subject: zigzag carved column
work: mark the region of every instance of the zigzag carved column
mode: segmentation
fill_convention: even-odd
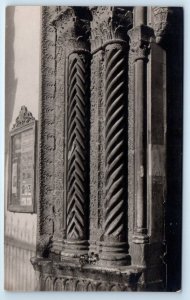
[[[66,7],[60,11],[57,21],[61,27],[62,33],[64,38],[63,42],[66,50],[66,71],[67,75],[66,84],[67,89],[65,95],[67,103],[65,110],[65,142],[66,146],[65,165],[65,201],[66,223],[65,222],[66,237],[62,253],[62,259],[67,260],[71,258],[76,258],[88,252],[88,228],[89,182],[88,178],[89,170],[89,132],[89,96],[90,64],[90,58],[88,34],[88,22],[87,17],[88,11],[84,8],[76,8]],[[80,19],[79,15],[83,15],[84,19]]]
[[[104,105],[105,109],[104,114],[104,132],[105,170],[104,185],[105,193],[103,205],[103,223],[102,250],[100,253],[100,264],[106,266],[123,265],[127,265],[130,261],[128,253],[127,228],[127,166],[127,121],[128,77],[128,43],[127,30],[131,20],[130,14],[125,8],[99,7],[91,10],[96,19],[100,13],[101,17],[101,23],[98,29],[99,35],[102,36],[103,43],[100,47],[105,52],[104,59],[105,66],[104,71]],[[93,38],[97,33],[97,27],[96,30],[93,23]],[[93,44],[96,48],[97,43],[94,39]],[[93,52],[99,51],[98,47]]]
[[[87,241],[88,237],[87,230],[87,222],[88,214],[87,216],[88,194],[88,128],[88,124],[89,90],[89,53],[83,52],[79,53],[74,53],[69,56],[69,87],[68,120],[68,167],[67,190],[68,191],[67,198],[67,245],[71,252],[72,253],[76,254],[76,250],[80,254],[87,251]]]

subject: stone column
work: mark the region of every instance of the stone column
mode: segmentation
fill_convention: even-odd
[[[55,42],[56,36],[55,29],[48,23],[52,15],[56,13],[56,7],[42,7],[42,41],[41,50],[42,54],[41,69],[41,94],[40,101],[39,124],[39,164],[38,179],[39,183],[37,187],[39,186],[37,208],[38,227],[37,240],[37,255],[42,257],[48,255],[50,251],[52,243],[52,238],[54,231],[54,218],[52,210],[54,195],[53,197],[54,184],[53,180],[54,176],[54,159],[55,137],[55,84],[56,80],[55,75]]]
[[[102,250],[101,259],[110,264],[128,264],[127,224],[126,220],[127,208],[127,186],[126,173],[127,167],[126,150],[127,152],[126,144],[127,130],[126,126],[127,114],[127,100],[126,87],[127,83],[126,78],[127,74],[126,71],[127,62],[126,57],[127,50],[125,46],[116,42],[115,43],[107,45],[105,49],[106,56],[105,57],[105,190],[104,213],[104,240]]]
[[[65,191],[64,180],[66,169],[66,165],[64,157],[65,155],[65,120],[65,111],[66,103],[65,99],[66,93],[66,51],[65,46],[63,42],[63,32],[59,22],[54,20],[51,23],[54,28],[56,34],[55,39],[55,74],[56,80],[55,97],[55,101],[54,105],[55,109],[55,128],[54,132],[55,136],[54,161],[54,188],[52,212],[54,216],[54,232],[52,242],[52,246],[51,253],[58,255],[60,255],[61,251],[63,247],[63,240],[65,236],[65,227],[64,225],[66,217],[64,213],[64,195]],[[56,14],[59,16],[60,9],[58,6]]]
[[[147,91],[146,84],[147,79],[146,76],[146,65],[148,61],[149,47],[150,39],[153,34],[153,29],[145,25],[145,7],[136,7],[134,10],[135,13],[134,18],[134,27],[130,30],[128,32],[130,39],[130,44],[131,50],[135,53],[134,57],[135,69],[135,138],[135,192],[135,211],[136,209],[135,218],[135,226],[134,241],[138,243],[148,243],[147,226],[147,216],[146,181],[146,127],[146,104],[147,101],[146,96]]]
[[[66,82],[66,91],[65,95],[67,103],[65,109],[65,143],[66,147],[65,164],[65,202],[66,222],[65,226],[66,234],[66,238],[64,241],[64,248],[62,252],[62,256],[63,260],[77,257],[88,252],[88,228],[89,182],[88,178],[89,170],[89,111],[89,96],[90,74],[90,58],[88,34],[88,21],[80,18],[77,14],[87,15],[86,9],[78,9],[68,7],[61,10],[54,23],[61,28],[62,40],[65,48],[67,61],[65,70]]]
[[[131,16],[127,9],[108,7],[96,7],[92,9],[93,18],[91,30],[93,39],[92,43],[93,55],[100,50],[104,52],[104,146],[104,154],[105,158],[104,175],[104,196],[102,205],[103,211],[103,218],[101,244],[102,248],[100,252],[100,264],[105,266],[124,265],[129,264],[128,246],[127,237],[127,144],[127,116],[128,82],[127,78],[128,74],[128,41],[127,30],[131,20]],[[100,19],[97,27],[96,19]]]

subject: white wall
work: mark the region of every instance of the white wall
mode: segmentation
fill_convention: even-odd
[[[7,25],[6,38],[6,87],[5,120],[6,118],[5,130],[6,138],[8,135],[8,130],[10,130],[19,112],[22,105],[27,106],[28,110],[32,112],[33,116],[38,120],[39,87],[40,63],[40,6],[17,6],[17,7],[7,10],[7,20],[6,27]],[[14,231],[15,226],[21,229],[26,228],[28,232],[28,238],[32,238],[33,242],[35,243],[37,219],[36,218],[36,214],[14,213],[7,211],[7,180],[8,150],[8,141],[5,146],[5,231],[9,231],[7,233],[11,234],[11,229],[13,235],[20,235]],[[26,239],[26,235],[18,236],[16,237],[19,238]]]

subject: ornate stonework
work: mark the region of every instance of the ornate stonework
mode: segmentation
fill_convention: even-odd
[[[54,196],[54,160],[55,138],[55,120],[54,116],[55,110],[55,82],[56,84],[55,75],[55,29],[48,23],[52,15],[56,13],[56,7],[44,7],[42,13],[42,72],[40,113],[39,132],[40,139],[39,142],[39,183],[40,187],[39,192],[39,200],[37,209],[38,211],[38,236],[37,251],[38,255],[43,255],[44,252],[49,252],[50,248],[50,239],[53,235],[54,227],[54,219],[52,207]]]
[[[139,290],[137,283],[141,275],[141,271],[137,268],[133,269],[129,268],[128,269],[112,270],[107,269],[103,270],[100,268],[94,268],[90,266],[71,265],[69,266],[63,263],[53,263],[49,260],[43,260],[39,259],[33,262],[35,270],[40,268],[41,274],[40,282],[41,284],[40,289],[43,291],[135,291]]]
[[[35,121],[35,119],[32,114],[32,113],[27,110],[27,107],[23,106],[22,106],[20,111],[19,114],[19,115],[16,119],[15,125],[14,123],[12,129],[15,129],[28,124],[31,122]]]
[[[172,9],[168,7],[154,7],[152,8],[153,14],[153,21],[154,19],[153,25],[154,33],[156,38],[156,42],[160,44],[163,40],[168,34],[171,28],[170,17],[172,13]]]
[[[130,46],[131,50],[135,53],[135,60],[141,59],[145,59],[146,60],[150,51],[150,46],[151,36],[152,38],[154,33],[153,29],[145,25],[140,25],[138,26],[137,26],[128,31],[128,32],[130,39]]]
[[[108,7],[110,6],[105,7],[101,6],[97,7],[95,6],[91,8],[92,17],[91,26],[91,47],[92,51],[96,51],[100,47],[102,47],[105,43],[110,42],[115,39],[123,41],[127,41],[128,39],[127,31],[132,25],[132,13],[129,8],[115,7]]]
[[[159,138],[164,136],[166,112],[165,86],[164,75],[166,71],[166,49],[158,44],[168,28],[168,8],[150,7],[147,14],[147,7],[101,7],[42,7],[42,87],[40,125],[40,139],[39,182],[37,257],[32,259],[35,270],[40,272],[40,290],[103,291],[127,291],[164,289],[163,260],[164,251],[163,246],[164,236],[163,232],[165,188],[165,168],[164,164],[166,143],[163,138],[159,144]],[[155,206],[160,219],[156,219]],[[158,104],[158,113],[154,110]],[[155,81],[157,90],[154,92]]]

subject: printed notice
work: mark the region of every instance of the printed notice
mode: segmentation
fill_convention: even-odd
[[[33,191],[34,169],[34,132],[32,127],[30,129],[20,132],[13,136],[12,143],[12,171],[11,182],[12,180],[11,187],[11,204],[20,207],[27,207],[32,206],[33,202]]]
[[[17,164],[15,161],[12,166],[12,194],[17,194]]]
[[[21,197],[20,201],[20,205],[24,206],[28,206],[32,205],[32,190],[33,170],[33,152],[34,138],[32,130],[27,130],[29,131],[24,131],[21,136],[21,161],[20,178],[21,186],[20,184],[21,191],[20,193]]]

